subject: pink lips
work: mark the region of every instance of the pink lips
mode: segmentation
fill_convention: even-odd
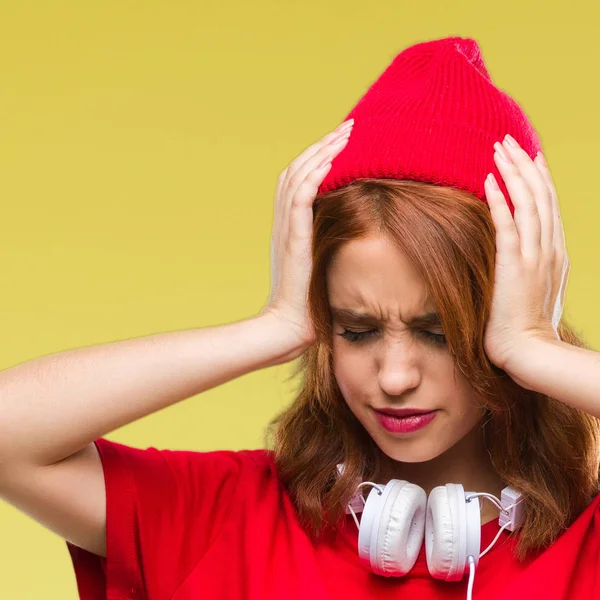
[[[420,429],[433,421],[437,414],[437,410],[419,414],[412,414],[408,416],[397,416],[380,412],[375,409],[375,414],[380,424],[387,430],[393,433],[409,433]],[[393,411],[397,413],[402,411]]]

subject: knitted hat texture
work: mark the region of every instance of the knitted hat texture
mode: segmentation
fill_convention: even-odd
[[[348,144],[335,159],[319,189],[322,194],[344,186],[359,178],[380,178],[417,180],[465,190],[486,202],[484,182],[489,172],[494,173],[512,213],[515,209],[493,158],[493,144],[509,133],[533,159],[541,147],[539,137],[519,104],[506,93],[494,85],[483,60],[480,46],[473,38],[449,37],[415,44],[402,51],[371,86],[343,121],[354,118],[355,122]]]

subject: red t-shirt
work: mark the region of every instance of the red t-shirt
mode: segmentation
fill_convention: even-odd
[[[428,573],[423,546],[418,561],[410,573],[401,578],[388,578],[374,574],[359,561],[357,550],[358,531],[350,514],[340,535],[314,545],[299,523],[290,498],[280,481],[270,451],[259,450],[199,452],[134,448],[101,438],[95,441],[102,459],[107,495],[107,558],[102,558],[67,542],[81,600],[269,600],[466,599],[468,572],[460,583],[435,580]],[[480,560],[473,588],[473,600],[563,599],[600,599],[600,493],[565,533],[546,551],[520,566],[511,553],[516,540],[503,532],[493,549]],[[488,546],[498,531],[497,520],[482,525],[482,550]]]

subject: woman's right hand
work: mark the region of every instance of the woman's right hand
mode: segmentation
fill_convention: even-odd
[[[302,345],[309,346],[315,341],[315,331],[308,313],[307,296],[312,264],[311,249],[313,221],[312,205],[320,185],[331,168],[331,162],[345,147],[351,132],[353,122],[352,118],[309,147],[292,162],[278,177],[274,205],[274,221],[270,247],[271,267],[271,292],[267,303],[260,314],[270,313],[280,319],[284,326],[291,329]]]

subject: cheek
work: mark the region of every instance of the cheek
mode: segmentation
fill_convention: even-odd
[[[333,368],[333,372],[338,386],[345,400],[348,401],[353,395],[354,384],[351,376],[351,372],[346,367],[346,363],[339,361],[334,361]]]
[[[484,416],[485,410],[472,389],[466,387],[462,390],[462,398],[463,400],[459,410],[457,410],[460,419],[466,428],[470,428]]]
[[[485,410],[479,401],[474,390],[464,380],[460,379],[453,388],[453,392],[448,398],[447,414],[448,416],[448,424],[455,437],[460,438],[468,433],[479,423],[485,414]]]
[[[368,361],[364,354],[361,358],[360,353],[354,352],[345,352],[334,348],[333,357],[333,372],[341,392],[347,402],[351,402],[353,398],[362,395],[361,392],[368,387],[369,382],[372,378],[373,374],[369,375]]]

